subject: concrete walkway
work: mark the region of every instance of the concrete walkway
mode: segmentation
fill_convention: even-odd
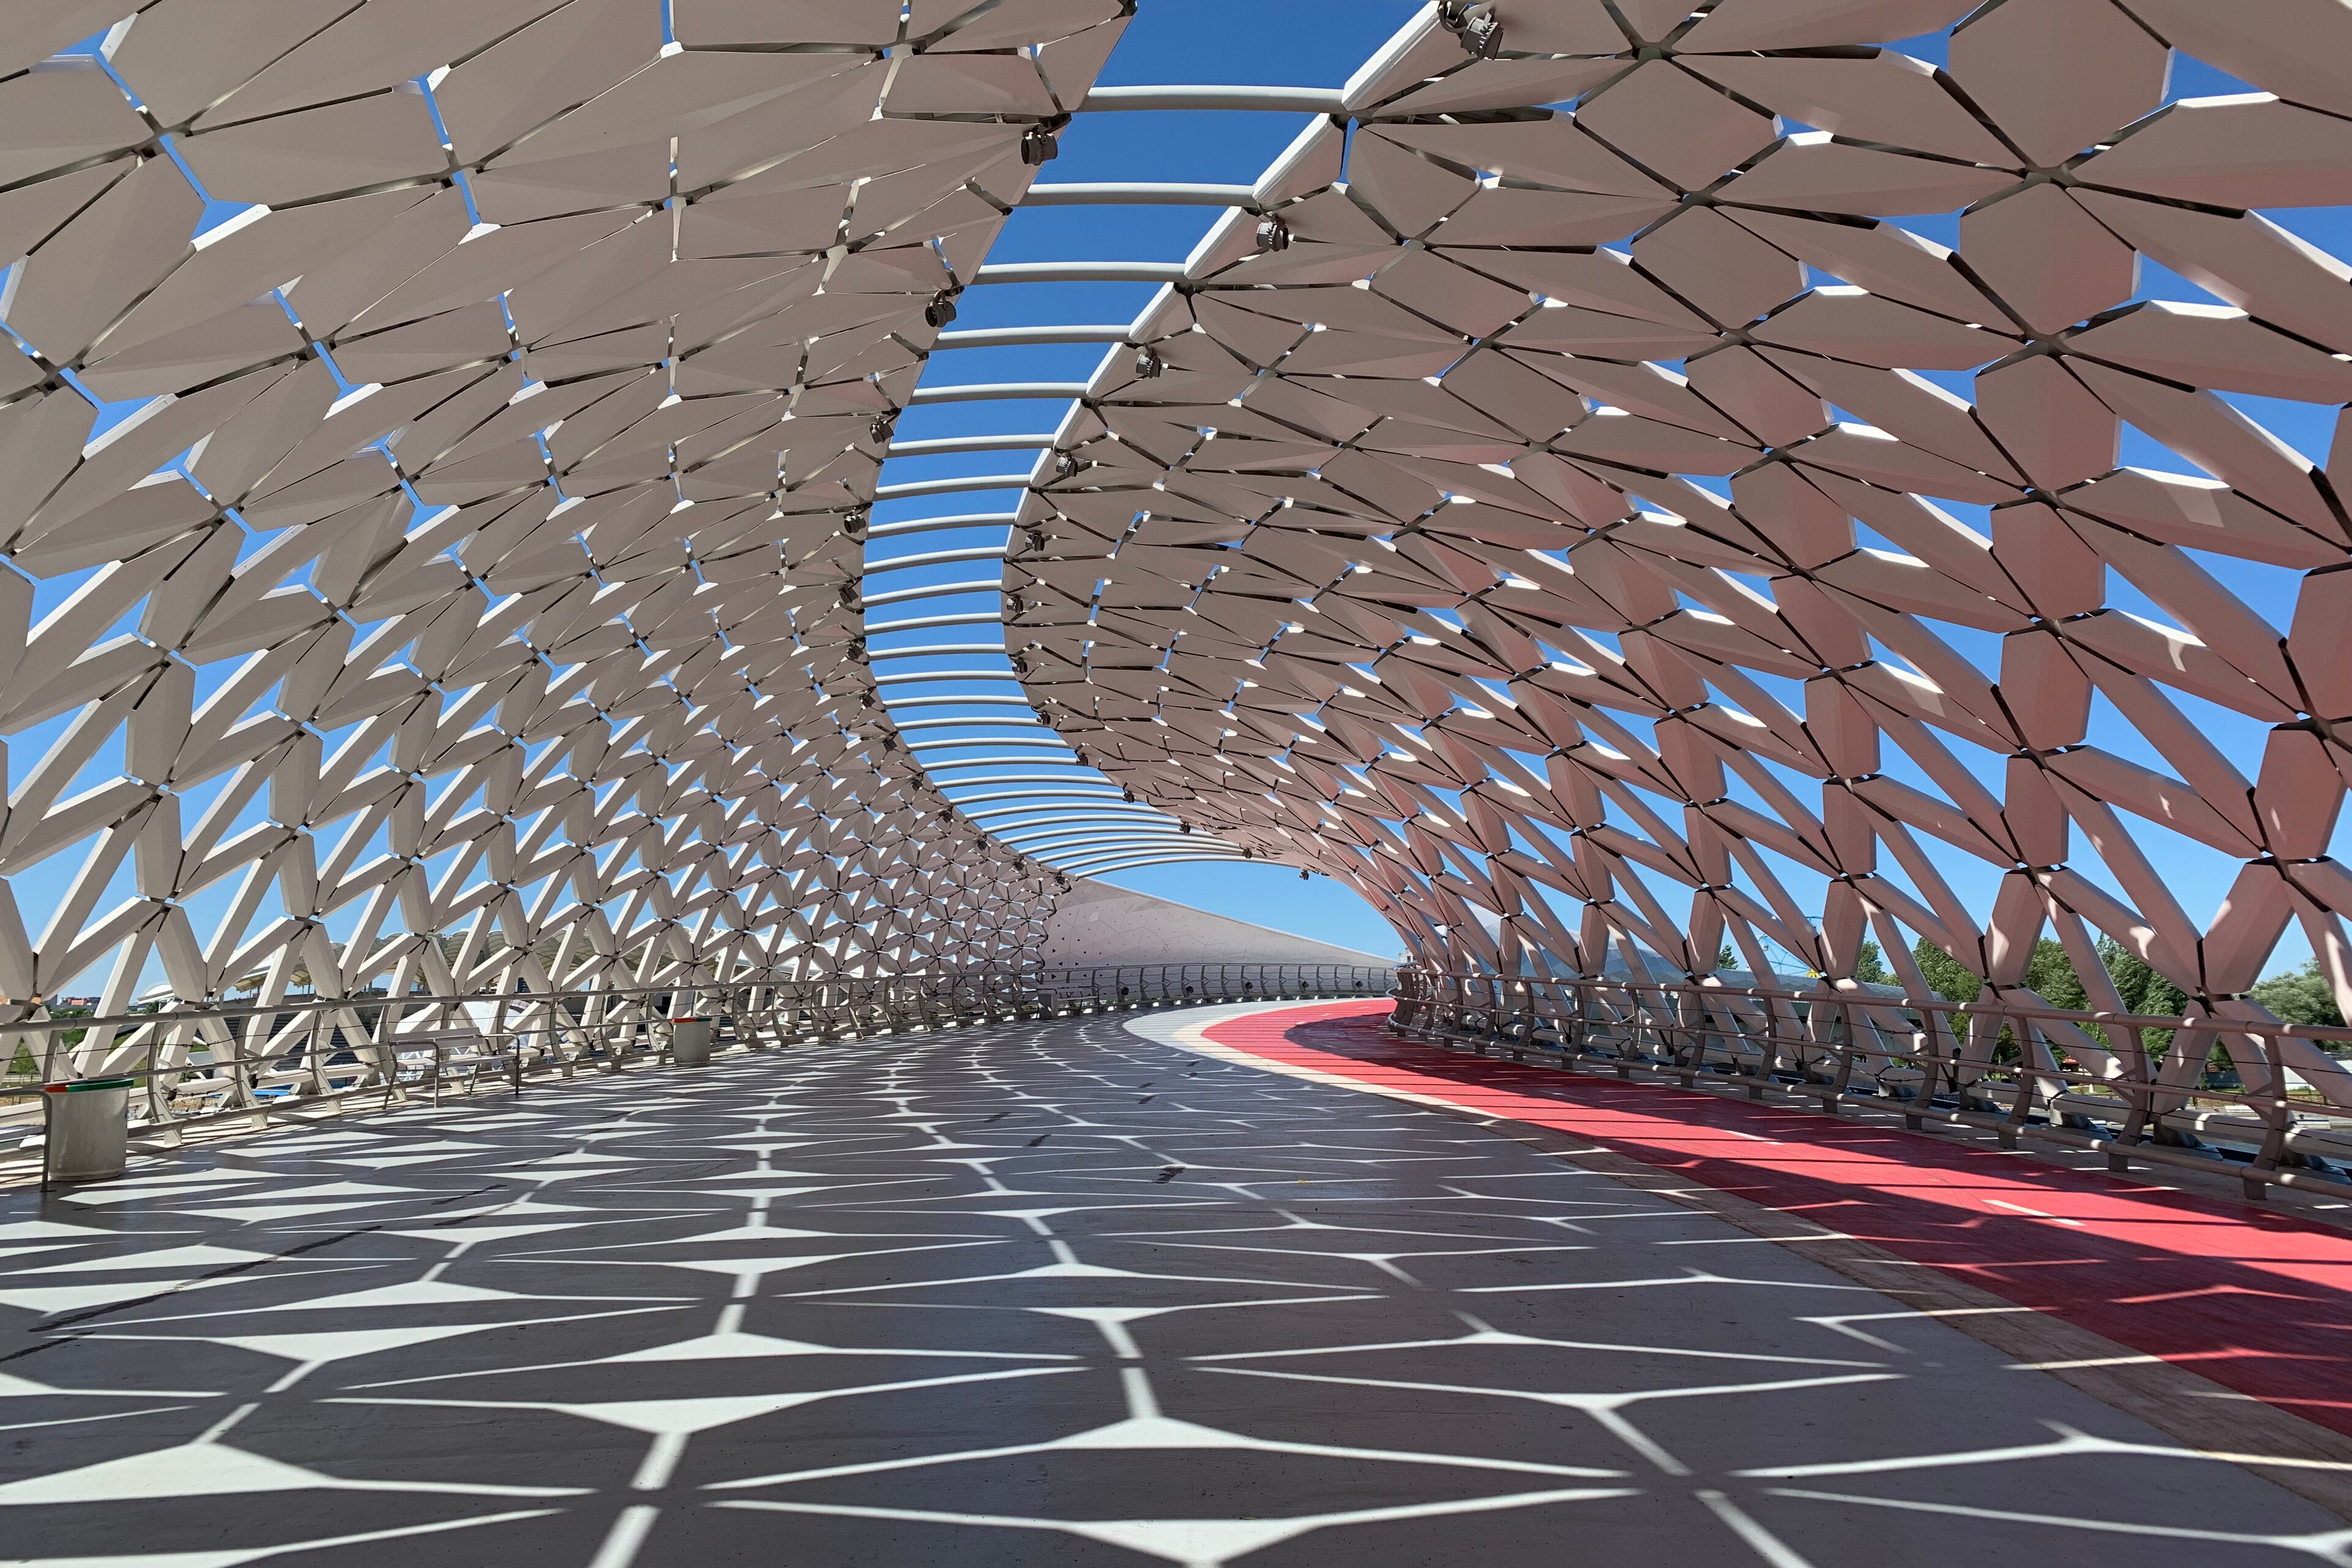
[[[1148,1037],[1241,1013],[1201,1010],[807,1048],[225,1145],[68,1195],[0,1201],[0,1563],[192,1568],[506,1563],[597,1568],[956,1563],[956,1568],[1639,1563],[1800,1566],[2352,1563],[2346,1520],[1753,1231],[1446,1113]]]
[[[1580,1071],[1402,1040],[1385,1030],[1386,1007],[1359,1001],[1234,1017],[1186,1034],[1244,1064],[1444,1107],[1524,1136],[1540,1130],[1569,1134],[1569,1156],[1593,1169],[1624,1159],[1684,1193],[1707,1194],[1719,1213],[1797,1218],[1764,1233],[1804,1237],[1814,1257],[1831,1241],[1864,1281],[1885,1288],[1897,1279],[1915,1305],[1925,1283],[1945,1281],[1943,1306],[1998,1304],[2011,1310],[1962,1325],[2039,1360],[2155,1361],[2174,1375],[2102,1392],[2131,1401],[2170,1394],[2204,1406],[2183,1419],[2159,1411],[2179,1436],[2237,1451],[2320,1449],[2352,1462],[2352,1228],[2105,1170],[2071,1169],[1990,1143],[1903,1130],[1893,1117],[1749,1101],[1731,1085],[1685,1089],[1646,1069],[1622,1080],[1595,1063]],[[2020,1315],[2037,1327],[2038,1343],[2019,1342],[2013,1323]],[[2352,1505],[2352,1487],[2322,1500]],[[2253,1413],[2294,1418],[2252,1423]]]

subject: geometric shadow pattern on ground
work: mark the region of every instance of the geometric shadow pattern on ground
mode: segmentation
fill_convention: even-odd
[[[1073,1020],[765,1057],[442,1111],[425,1109],[207,1150],[40,1205],[28,1194],[1,1205],[0,1508],[14,1563],[41,1568],[541,1562],[638,1568],[762,1560],[1203,1568],[1649,1557],[1779,1568],[2030,1560],[2059,1568],[2352,1561],[2352,1531],[2330,1515],[1775,1244],[1434,1110],[1204,1058],[1105,1020]]]

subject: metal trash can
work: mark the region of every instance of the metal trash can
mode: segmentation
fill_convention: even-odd
[[[47,1130],[44,1152],[44,1183],[100,1181],[122,1177],[127,1167],[127,1132],[129,1092],[136,1081],[130,1078],[110,1078],[44,1085]]]
[[[715,1026],[710,1020],[692,1017],[672,1019],[672,1060],[675,1065],[684,1067],[708,1066],[712,1057]]]

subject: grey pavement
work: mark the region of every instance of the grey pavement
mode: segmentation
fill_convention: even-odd
[[[1201,1056],[1164,1037],[1214,1013],[1091,1019],[811,1047],[344,1122],[192,1152],[104,1186],[0,1200],[0,1563],[62,1568],[478,1564],[653,1568],[752,1564],[1080,1568],[1662,1563],[1805,1567],[2352,1563],[2344,1521],[1774,1244],[1431,1110]]]

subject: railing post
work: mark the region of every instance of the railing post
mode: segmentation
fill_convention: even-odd
[[[2139,1025],[2105,1024],[2104,1027],[2110,1044],[2122,1046],[2117,1052],[2125,1067],[2125,1079],[2112,1086],[2126,1100],[2126,1112],[2105,1153],[2110,1170],[2120,1173],[2129,1169],[2127,1151],[2138,1145],[2147,1134],[2154,1111],[2154,1082],[2145,1040]]]

